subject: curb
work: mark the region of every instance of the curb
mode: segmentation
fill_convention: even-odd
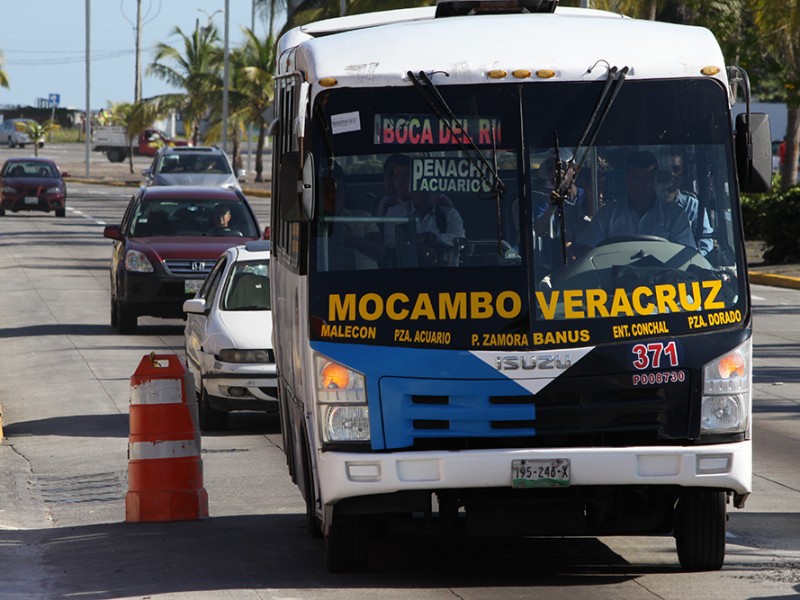
[[[794,289],[800,289],[800,278],[773,274],[748,271],[750,283]]]

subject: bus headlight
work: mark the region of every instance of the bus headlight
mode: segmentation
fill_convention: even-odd
[[[747,431],[749,424],[751,395],[752,345],[750,339],[746,343],[706,364],[703,369],[703,393],[701,401],[701,433],[730,433]]]
[[[364,442],[370,440],[370,431],[365,379],[364,375],[321,355],[315,355],[315,391],[322,432],[323,442]]]
[[[369,441],[370,435],[368,408],[364,406],[327,406],[327,416],[323,421],[325,425],[324,440],[329,441]]]

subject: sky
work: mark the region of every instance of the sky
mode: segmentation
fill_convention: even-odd
[[[0,47],[5,59],[5,70],[9,78],[10,89],[0,88],[0,107],[11,105],[35,106],[38,98],[49,98],[50,94],[59,94],[61,107],[84,109],[86,104],[86,6],[88,1],[90,12],[90,96],[91,110],[103,109],[110,102],[132,102],[134,98],[136,0],[4,0],[0,0]],[[146,75],[145,69],[153,60],[155,45],[161,42],[182,46],[181,38],[169,35],[177,26],[190,35],[198,21],[203,27],[211,16],[223,40],[225,0],[141,0],[142,12],[141,62],[143,75],[142,96],[146,97],[178,91],[160,80]],[[229,47],[238,46],[243,40],[242,27],[250,27],[252,22],[251,0],[229,0]],[[261,36],[265,35],[266,26],[261,16],[256,16],[255,30]]]

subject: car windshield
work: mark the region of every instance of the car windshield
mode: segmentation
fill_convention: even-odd
[[[50,164],[39,162],[29,162],[17,161],[12,163],[7,163],[3,171],[3,177],[37,177],[54,178],[58,177],[57,170]]]
[[[231,174],[231,169],[224,157],[217,155],[191,154],[171,154],[164,157],[160,166],[159,173],[167,174],[190,173]]]
[[[131,221],[130,235],[137,237],[168,236],[237,236],[253,238],[258,237],[256,224],[244,204],[240,202],[205,199],[194,199],[185,201],[165,200],[146,201],[138,205]],[[226,222],[220,222],[220,214]]]
[[[231,270],[228,277],[228,281],[222,301],[222,310],[234,311],[270,310],[270,293],[268,271],[268,261],[264,259],[259,261],[251,261],[236,263]]]

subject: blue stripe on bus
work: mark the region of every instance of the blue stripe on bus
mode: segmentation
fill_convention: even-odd
[[[534,436],[536,412],[531,392],[470,352],[450,350],[388,347],[319,342],[311,342],[312,349],[365,375],[367,379],[367,396],[370,409],[370,422],[373,450],[410,448],[416,440],[436,438],[493,438]],[[529,397],[531,402],[519,404],[495,403],[494,398]],[[507,425],[501,428],[495,425],[500,422]]]

